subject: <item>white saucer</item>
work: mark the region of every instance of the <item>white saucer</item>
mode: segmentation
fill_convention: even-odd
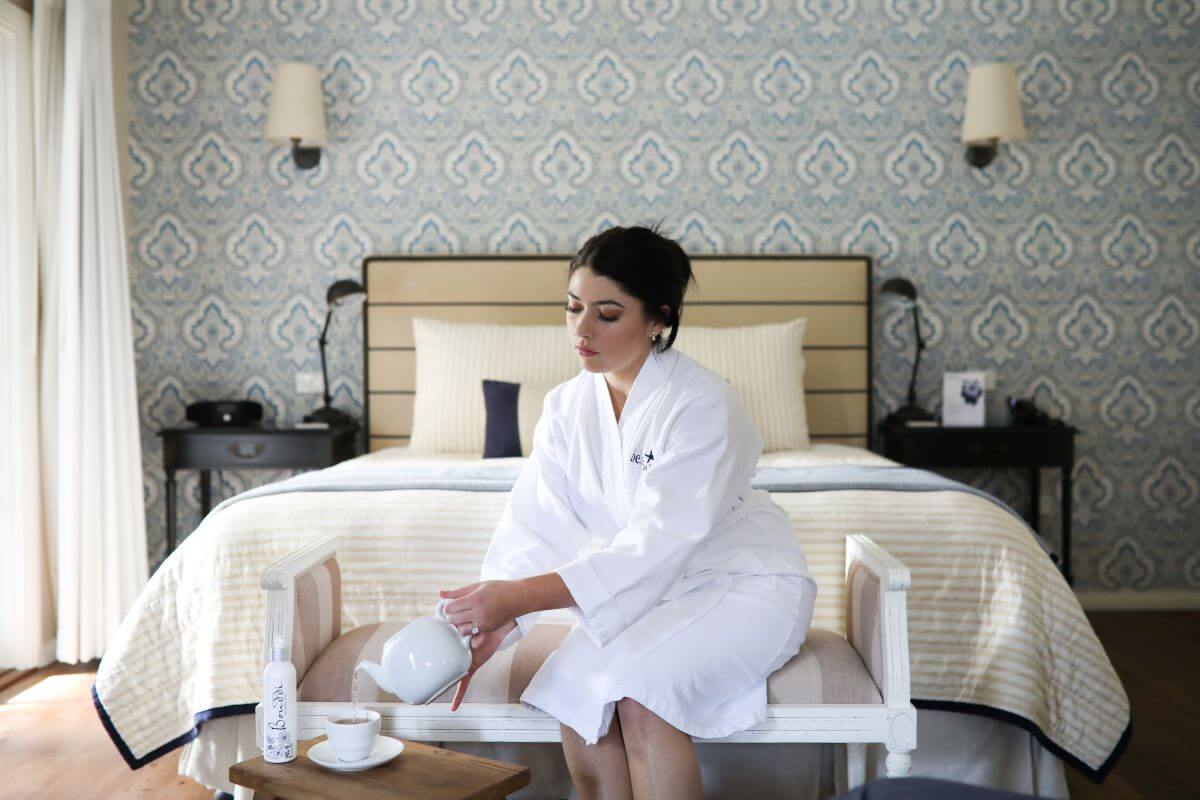
[[[336,771],[350,772],[366,770],[387,763],[404,751],[404,743],[389,736],[379,735],[371,755],[361,761],[349,762],[340,761],[336,756],[331,745],[327,740],[317,743],[308,750],[308,759],[321,766]]]

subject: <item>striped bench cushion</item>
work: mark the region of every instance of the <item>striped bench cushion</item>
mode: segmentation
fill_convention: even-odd
[[[341,574],[339,564],[335,557],[331,557],[296,577],[290,658],[301,681],[319,656],[338,635],[342,625],[341,612]]]
[[[831,631],[813,628],[797,655],[768,678],[768,704],[883,704],[880,692],[858,655],[845,638]],[[555,649],[571,629],[571,624],[540,622],[513,646],[497,653],[472,678],[464,702],[495,703],[516,703],[545,658]],[[298,691],[300,700],[314,702],[349,702],[351,692],[352,670],[364,659],[379,662],[386,639],[403,627],[403,623],[388,622],[359,627],[340,636],[318,656],[301,683]],[[359,700],[368,703],[400,703],[399,698],[378,688],[370,677],[364,674],[359,680]],[[450,703],[455,687],[450,687],[433,702]]]
[[[845,603],[848,640],[863,659],[868,672],[872,679],[881,685],[884,679],[883,648],[883,633],[880,623],[881,585],[878,578],[857,561],[851,564],[847,578]]]

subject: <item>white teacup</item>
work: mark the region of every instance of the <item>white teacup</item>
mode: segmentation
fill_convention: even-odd
[[[339,761],[348,762],[360,761],[369,757],[373,750],[381,730],[381,716],[376,710],[360,709],[357,718],[353,718],[350,710],[329,716],[326,725],[327,739]]]

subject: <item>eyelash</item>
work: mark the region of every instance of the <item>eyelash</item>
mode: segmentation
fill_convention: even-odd
[[[615,322],[620,316],[612,317],[608,317],[598,314],[597,317],[601,320],[607,322]],[[568,305],[563,307],[568,313],[575,314],[580,313],[580,309],[573,309]]]

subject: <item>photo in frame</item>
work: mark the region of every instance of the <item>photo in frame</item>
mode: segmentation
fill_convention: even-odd
[[[943,384],[942,425],[948,427],[981,427],[985,425],[986,415],[985,390],[985,373],[981,371],[944,372]]]

